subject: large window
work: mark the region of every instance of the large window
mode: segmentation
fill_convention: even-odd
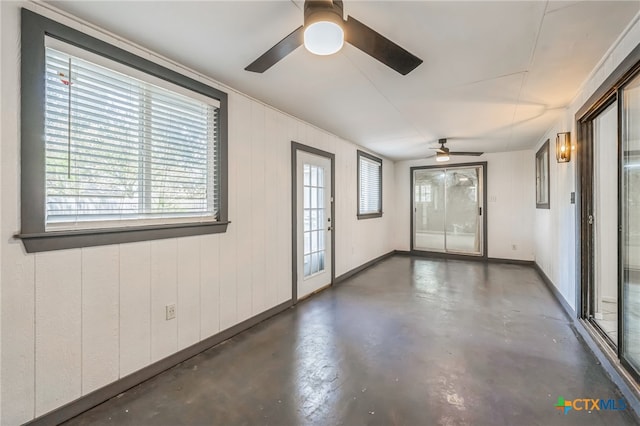
[[[23,89],[22,190],[23,229],[21,235],[29,252],[219,232],[226,231],[226,94],[23,9],[22,85]]]
[[[358,166],[358,210],[357,214],[359,219],[382,217],[382,160],[364,152],[358,150],[357,154]]]

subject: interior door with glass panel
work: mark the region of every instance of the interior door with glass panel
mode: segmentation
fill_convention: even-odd
[[[331,284],[332,243],[331,190],[331,159],[298,150],[297,155],[297,180],[296,184],[297,198],[297,293],[298,300],[318,290]]]
[[[414,227],[413,250],[439,252],[479,256],[483,256],[483,222],[482,218],[483,204],[483,165],[414,169],[413,174],[413,221]]]

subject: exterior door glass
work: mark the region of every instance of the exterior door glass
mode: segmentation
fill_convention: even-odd
[[[467,167],[463,166],[447,168],[435,168],[415,169],[413,173],[413,248],[417,250],[472,255],[482,255],[482,247],[483,223],[481,214],[482,200],[482,166]]]
[[[618,201],[618,150],[617,123],[618,111],[617,104],[613,103],[593,120],[594,177],[593,194],[593,205],[594,271],[591,310],[592,318],[608,338],[614,345],[618,345],[618,232],[617,227]]]
[[[478,168],[446,170],[447,202],[446,229],[446,247],[448,252],[473,253],[480,254],[480,234],[479,195]]]
[[[622,92],[622,163],[621,206],[622,210],[621,223],[622,228],[621,237],[622,289],[622,331],[623,341],[621,354],[624,359],[635,368],[636,372],[640,372],[640,75],[625,86]]]
[[[446,171],[441,170],[416,170],[414,176],[414,245],[416,249],[428,251],[445,251],[445,237],[444,233],[445,215],[445,181]]]

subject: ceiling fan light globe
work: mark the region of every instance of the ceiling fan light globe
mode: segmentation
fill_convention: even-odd
[[[436,152],[436,161],[439,162],[444,162],[449,161],[450,158],[448,153],[442,153],[438,152],[437,154]]]
[[[339,52],[344,44],[344,32],[341,26],[334,22],[321,20],[313,23],[307,26],[304,31],[304,47],[310,52],[317,55],[330,55]]]

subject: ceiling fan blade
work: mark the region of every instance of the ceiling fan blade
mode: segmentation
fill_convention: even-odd
[[[258,73],[262,73],[264,72],[304,43],[304,35],[303,26],[300,26],[270,49],[245,68],[245,70]]]
[[[438,151],[438,152],[442,153],[446,153],[448,151],[446,150],[441,147],[438,148],[429,148],[429,149]]]
[[[480,156],[484,154],[483,152],[455,152],[451,151],[450,150],[449,155],[466,156]]]
[[[375,31],[352,17],[348,16],[345,25],[345,40],[357,48],[383,63],[403,75],[407,74],[413,70],[423,62],[422,60]]]

